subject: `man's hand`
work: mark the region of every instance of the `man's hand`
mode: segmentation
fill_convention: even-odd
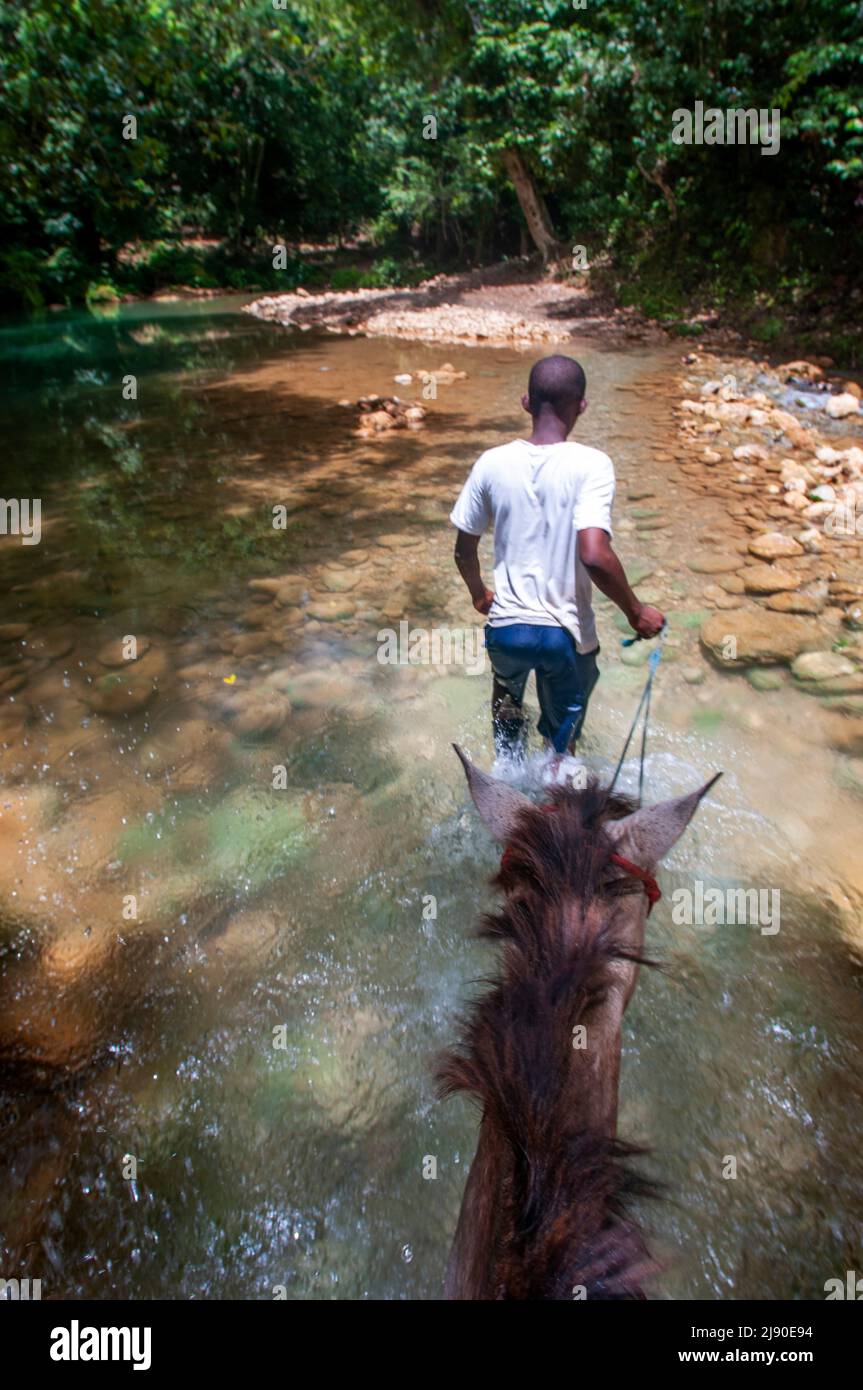
[[[585,528],[578,531],[578,553],[593,583],[620,608],[630,625],[641,638],[648,639],[658,635],[664,623],[664,615],[654,607],[641,603],[631,589],[619,560],[611,546],[608,534],[600,528]]]
[[[478,595],[472,599],[473,605],[477,612],[484,616],[488,614],[494,601],[494,592],[485,588],[482,594]]]
[[[648,604],[638,603],[636,611],[629,619],[631,625],[640,638],[649,639],[658,635],[665,623],[665,617],[659,610]]]

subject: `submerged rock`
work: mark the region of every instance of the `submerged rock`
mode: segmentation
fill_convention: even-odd
[[[265,737],[279,731],[290,713],[291,705],[285,695],[271,687],[262,685],[249,690],[239,689],[222,698],[222,712],[234,732],[242,737]]]
[[[298,709],[343,707],[349,703],[355,694],[354,684],[336,672],[310,670],[292,674],[280,673],[269,678],[270,682],[285,691],[292,705]]]
[[[110,668],[122,667],[140,660],[149,650],[152,644],[148,636],[129,634],[114,639],[105,643],[99,650],[95,659],[102,665]],[[135,656],[128,656],[131,644],[128,637],[134,637]]]
[[[863,756],[863,718],[831,713],[825,717],[824,732],[830,745],[838,751],[857,757]]]
[[[99,677],[84,691],[84,699],[93,712],[113,717],[124,716],[140,712],[158,695],[159,681],[167,672],[167,660],[163,654],[152,650],[143,657],[125,664],[126,669],[113,671]]]
[[[299,604],[307,590],[307,584],[305,580],[298,576],[282,578],[275,592],[275,601],[279,606],[291,608]]]
[[[753,688],[760,692],[774,691],[781,688],[785,682],[781,671],[774,667],[753,667],[746,671],[746,679]]]
[[[819,682],[854,675],[857,669],[853,663],[839,653],[826,650],[808,652],[797,657],[792,663],[791,669],[794,676],[801,681]]]
[[[331,597],[333,598],[321,598],[310,603],[307,607],[306,611],[309,617],[323,622],[332,622],[352,617],[356,610],[356,605],[352,600],[345,598]]]
[[[847,758],[841,762],[837,774],[837,780],[842,787],[856,795],[863,797],[863,758]]]
[[[670,627],[687,630],[700,627],[710,615],[708,610],[701,609],[699,610],[676,610],[669,613],[668,620]]]
[[[69,654],[73,647],[73,638],[62,633],[53,633],[22,641],[22,648],[25,656],[38,660],[57,660]]]
[[[350,591],[357,585],[360,575],[347,570],[324,570],[320,577],[323,587],[331,592],[338,593]]]

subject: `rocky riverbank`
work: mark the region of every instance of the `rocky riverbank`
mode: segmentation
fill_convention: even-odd
[[[863,754],[863,420],[860,385],[837,378],[829,380],[822,364],[799,362],[777,365],[704,353],[688,354],[676,413],[679,448],[675,455],[683,493],[719,501],[726,516],[712,541],[689,557],[688,570],[704,577],[703,605],[716,611],[700,626],[700,646],[711,662],[724,670],[740,671],[758,691],[777,688],[790,678],[798,690],[818,697],[824,709],[853,717],[836,736],[842,749]]]
[[[530,347],[563,343],[573,336],[598,333],[611,338],[631,337],[658,340],[664,336],[663,330],[631,309],[616,307],[592,291],[586,276],[574,282],[540,278],[531,263],[515,262],[460,274],[439,275],[412,289],[370,289],[312,294],[300,289],[291,293],[262,297],[245,307],[246,311],[257,318],[301,331],[315,329],[351,335],[382,336],[453,344]]]

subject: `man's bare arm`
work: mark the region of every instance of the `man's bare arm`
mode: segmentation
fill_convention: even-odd
[[[633,629],[644,639],[656,636],[664,624],[664,616],[658,609],[640,602],[628,583],[624,570],[611,544],[607,532],[600,528],[586,528],[578,532],[577,544],[579,556],[595,586],[616,604],[624,614]]]
[[[493,592],[486,587],[482,578],[478,554],[478,549],[480,537],[458,530],[455,548],[455,563],[472,597],[473,605],[478,612],[485,615],[489,612],[494,598]]]

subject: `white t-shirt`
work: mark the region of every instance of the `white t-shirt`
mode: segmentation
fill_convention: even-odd
[[[591,652],[599,645],[591,601],[592,587],[588,573],[577,556],[577,532],[594,526],[612,534],[611,513],[615,483],[613,463],[605,453],[571,441],[541,446],[519,439],[484,452],[474,465],[451,514],[452,525],[469,534],[481,536],[491,523],[494,527],[494,600],[488,620],[493,627],[522,623],[564,626],[572,635],[581,654]]]

